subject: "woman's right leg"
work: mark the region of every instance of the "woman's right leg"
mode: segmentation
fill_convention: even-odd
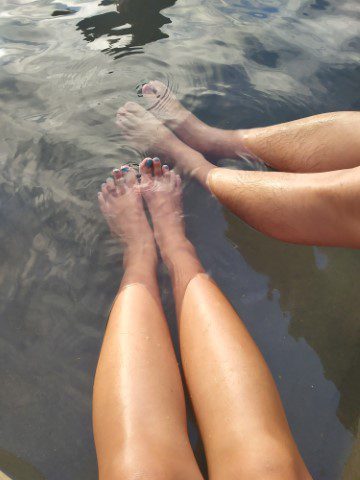
[[[125,247],[124,258],[125,274],[111,311],[102,347],[97,369],[94,388],[93,417],[95,442],[98,460],[100,480],[203,480],[194,458],[187,434],[185,405],[182,384],[176,358],[159,296],[156,275],[157,255],[152,232],[147,221],[143,208],[141,196],[135,183],[136,179],[134,171],[125,166],[125,180],[120,180],[119,192],[115,194],[112,181],[108,186],[104,185],[99,196],[100,206],[114,235],[120,236]]]
[[[186,379],[203,440],[211,479],[228,480],[307,480],[311,478],[293,440],[276,387],[268,368],[260,352],[239,317],[216,285],[205,273],[196,255],[194,248],[185,236],[181,210],[179,177],[163,168],[163,176],[157,165],[154,178],[149,177],[151,172],[142,164],[143,175],[148,177],[148,187],[143,191],[153,220],[155,237],[171,275],[177,306],[182,360]]]

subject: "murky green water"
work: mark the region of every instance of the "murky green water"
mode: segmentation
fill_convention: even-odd
[[[93,376],[108,311],[122,273],[119,251],[110,239],[96,204],[96,191],[112,166],[138,159],[132,150],[120,143],[113,120],[116,107],[128,100],[140,101],[135,86],[144,79],[161,79],[171,84],[186,106],[208,123],[226,128],[243,128],[276,123],[331,110],[359,109],[360,59],[359,3],[355,0],[282,0],[256,1],[214,0],[150,1],[133,0],[118,13],[112,0],[64,3],[41,0],[2,0],[0,16],[0,216],[1,258],[0,419],[0,470],[16,480],[45,478],[49,480],[95,480],[97,475],[91,428],[91,392]],[[359,479],[359,451],[356,443],[359,409],[359,281],[360,255],[358,251],[291,246],[263,237],[226,212],[195,183],[187,181],[185,196],[188,231],[205,265],[229,297],[263,351],[279,387],[296,440],[315,479]],[[165,306],[174,332],[174,313],[167,274],[159,269]],[[189,425],[196,451],[200,450],[193,424]]]

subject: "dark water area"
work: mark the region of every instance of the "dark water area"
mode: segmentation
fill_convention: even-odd
[[[91,399],[93,376],[111,302],[122,276],[121,253],[109,234],[97,207],[96,192],[111,168],[130,161],[139,163],[136,152],[120,141],[114,120],[115,109],[127,100],[140,101],[135,86],[149,79],[159,79],[171,85],[182,102],[205,122],[224,128],[246,128],[274,124],[326,111],[360,109],[360,6],[358,0],[238,0],[131,1],[117,4],[111,0],[65,3],[42,0],[2,0],[0,15],[0,296],[0,478],[38,480],[96,480],[97,472],[91,425]],[[193,181],[185,180],[185,210],[188,232],[203,262],[238,311],[265,356],[279,388],[293,433],[315,480],[353,480],[360,477],[358,424],[360,399],[359,372],[360,252],[352,250],[293,246],[264,237],[227,212]],[[163,267],[158,268],[165,308],[172,332],[176,338],[174,310],[169,280]],[[190,422],[192,440],[201,460],[201,450],[194,425]]]

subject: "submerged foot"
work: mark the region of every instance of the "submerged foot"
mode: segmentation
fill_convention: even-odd
[[[231,131],[214,128],[207,125],[201,121],[181,105],[170,88],[159,81],[151,81],[143,86],[142,91],[144,97],[147,101],[149,106],[149,110],[165,125],[175,133],[177,137],[192,148],[206,155],[217,157],[231,157],[235,158],[245,150],[241,140],[241,131]]]
[[[141,180],[140,186],[142,195],[146,201],[153,223],[155,239],[159,246],[162,255],[170,250],[175,249],[183,245],[187,241],[185,235],[185,229],[183,217],[181,177],[177,174],[166,165],[162,166],[159,158],[147,158],[140,164]]]
[[[141,153],[145,154],[162,155],[167,156],[172,144],[179,141],[169,129],[162,124],[156,117],[139,105],[132,102],[128,102],[118,110],[116,117],[116,123],[120,130],[122,136],[130,145]]]
[[[166,165],[162,166],[159,158],[147,158],[140,164],[141,178],[141,192],[148,206],[152,219],[155,238],[160,250],[161,255],[171,274],[173,283],[175,297],[179,295],[179,286],[177,281],[181,278],[180,285],[182,290],[197,273],[202,273],[203,269],[197,257],[194,247],[186,237],[182,201],[182,195],[181,178]]]
[[[141,194],[135,171],[130,166],[125,166],[120,170],[113,170],[113,178],[108,178],[102,186],[101,190],[98,194],[99,205],[113,235],[119,239],[124,246],[125,254],[129,257],[138,257],[142,254],[149,255],[156,255],[153,233],[147,220],[145,213]]]
[[[214,166],[205,160],[203,156],[186,145],[181,141],[165,126],[149,112],[136,103],[129,102],[124,107],[120,108],[117,114],[117,124],[121,132],[122,136],[132,147],[141,152],[150,155],[158,155],[165,159],[167,163],[177,167],[182,172],[195,175],[195,172],[203,172],[201,178],[206,177],[207,171]]]

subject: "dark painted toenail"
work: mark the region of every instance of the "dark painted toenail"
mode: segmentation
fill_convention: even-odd
[[[163,167],[165,170],[169,170],[169,166],[167,165],[163,165]]]
[[[130,170],[128,166],[123,166],[122,168],[121,166],[121,171],[124,172],[128,172]]]
[[[119,178],[121,175],[121,173],[119,169],[116,168],[112,170],[112,173],[115,178]]]
[[[153,160],[154,162],[159,163],[160,161],[161,160],[157,157],[154,157]]]
[[[151,168],[153,165],[153,161],[152,159],[148,159],[145,164],[147,168]]]

